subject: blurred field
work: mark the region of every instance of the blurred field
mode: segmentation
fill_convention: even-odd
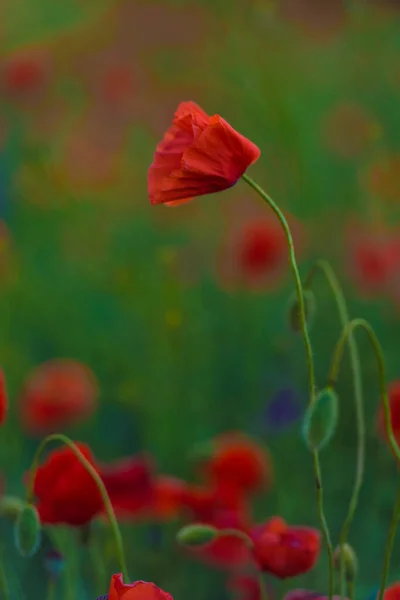
[[[352,315],[367,318],[375,328],[385,350],[389,380],[399,379],[400,293],[400,261],[393,271],[389,291],[378,286],[367,294],[358,280],[351,249],[358,237],[398,236],[400,197],[400,12],[398,2],[300,2],[256,0],[177,2],[138,0],[85,2],[5,1],[2,9],[0,68],[0,218],[3,224],[1,243],[0,354],[11,401],[10,417],[1,431],[0,462],[7,494],[23,495],[22,475],[29,467],[38,442],[21,428],[18,399],[30,369],[51,358],[72,358],[88,365],[98,377],[101,392],[98,410],[91,419],[66,431],[72,438],[88,442],[99,459],[105,461],[146,449],[154,455],[160,472],[193,478],[189,457],[192,444],[236,428],[261,437],[274,458],[274,489],[256,501],[255,514],[260,521],[278,513],[290,522],[318,526],[311,458],[300,438],[300,414],[307,401],[307,373],[302,339],[288,330],[284,308],[294,286],[287,266],[278,277],[255,289],[231,275],[226,252],[232,231],[247,219],[259,219],[268,210],[243,182],[218,196],[204,197],[177,209],[149,206],[145,178],[155,148],[180,100],[195,100],[210,114],[219,113],[262,149],[261,159],[249,172],[289,214],[297,235],[302,274],[318,256],[329,259],[343,283]],[[367,417],[367,469],[360,502],[350,537],[362,564],[357,598],[366,598],[379,584],[383,550],[395,492],[396,468],[389,452],[376,436],[375,415],[379,397],[375,359],[365,335],[359,334]],[[180,523],[174,522],[157,529],[150,522],[122,527],[133,578],[154,581],[180,600],[220,600],[228,596],[222,574],[186,556],[173,541]],[[331,445],[321,456],[328,519],[335,541],[344,518],[354,476],[356,440],[351,374],[347,363],[340,378],[340,427]],[[111,535],[105,524],[97,524],[92,551],[99,570],[93,574],[87,560],[88,548],[78,548],[70,531],[56,533],[66,559],[66,574],[57,588],[57,597],[89,599],[107,591],[109,574],[117,569]],[[44,547],[31,561],[17,556],[9,523],[1,523],[2,560],[17,598],[39,598],[45,596]],[[334,303],[322,278],[316,283],[317,314],[312,333],[319,384],[324,385],[333,346],[340,332]],[[37,57],[43,67],[43,79],[32,94],[14,92],[5,84],[4,69],[11,57],[21,54]],[[264,414],[267,406],[279,391],[290,387],[298,395],[301,411],[285,428]],[[298,580],[273,584],[278,595],[296,586],[326,591],[326,556],[322,555],[318,568]],[[390,580],[400,577],[400,543],[397,539]]]

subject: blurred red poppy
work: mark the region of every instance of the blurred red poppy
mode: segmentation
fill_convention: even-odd
[[[145,511],[149,511],[154,502],[154,490],[153,475],[154,467],[153,462],[148,455],[138,456],[140,455],[122,459],[106,464],[99,466],[99,472],[104,483],[115,511],[118,517],[127,517],[131,519],[140,515]]]
[[[361,179],[370,194],[375,196],[389,205],[397,205],[400,197],[400,179],[399,175],[400,163],[400,154],[395,154],[390,156],[386,156],[373,162],[368,168],[366,172],[361,172]]]
[[[108,597],[108,600],[172,600],[172,596],[168,593],[159,588],[153,583],[139,581],[129,584],[124,584],[122,574],[117,574],[112,576]]]
[[[44,55],[40,52],[35,50],[16,53],[8,58],[3,64],[1,68],[1,76],[2,86],[6,93],[13,96],[23,96],[34,93],[41,89],[47,78],[48,72],[47,66]]]
[[[346,261],[350,269],[350,275],[359,292],[368,297],[380,297],[389,296],[400,274],[400,240],[398,231],[376,226],[363,226],[359,223],[351,222],[348,227],[347,242],[349,251],[346,257]]]
[[[313,568],[317,561],[320,553],[321,543],[319,530],[307,527],[290,527],[281,517],[274,517],[265,523],[254,528],[250,534],[254,543],[254,556],[261,569],[266,572],[272,574],[281,579],[292,577],[305,573]]]
[[[388,395],[390,411],[391,422],[394,436],[398,444],[400,445],[400,380],[397,380],[390,383],[388,387]],[[386,441],[388,441],[385,422],[385,413],[382,399],[378,407],[377,418],[377,427],[379,435]]]
[[[237,574],[232,574],[229,578],[227,584],[228,590],[232,592],[236,600],[262,600],[262,596],[261,592],[259,579],[257,575],[248,575],[239,573]],[[267,597],[272,599],[274,597],[269,588]]]
[[[321,593],[310,590],[300,589],[296,589],[287,593],[284,600],[328,600],[329,596],[320,594]],[[331,600],[340,600],[341,596],[339,595],[333,595]],[[347,598],[342,599],[347,600]]]
[[[239,289],[245,287],[254,291],[263,291],[276,288],[281,284],[289,269],[287,241],[281,225],[274,215],[266,213],[265,207],[255,204],[245,197],[233,201],[231,209],[225,216],[226,229],[221,239],[221,243],[217,259],[217,275],[222,286],[229,290]],[[303,255],[305,246],[305,230],[302,224],[290,214],[285,214],[290,226],[298,256]]]
[[[245,172],[260,156],[260,151],[253,143],[237,132],[219,115],[209,116],[194,102],[183,102],[178,107],[172,125],[165,134],[164,138],[157,146],[153,161],[148,172],[148,191],[151,204],[179,204],[187,202],[194,197],[224,190],[234,185]]]
[[[236,487],[231,489],[220,486],[213,488],[202,487],[187,484],[185,491],[181,495],[182,508],[191,521],[211,525],[221,530],[228,529],[234,529],[246,532],[250,527],[250,512],[246,501],[242,494],[238,494]],[[224,569],[231,570],[249,564],[252,559],[251,554],[245,543],[233,535],[224,535],[203,547],[191,549],[191,553],[206,563]]]
[[[209,444],[204,446],[204,451],[200,453],[201,463],[201,471],[204,477],[219,489],[219,498],[223,493],[224,488],[233,494],[235,489],[241,494],[249,494],[261,489],[269,488],[272,481],[272,461],[266,448],[241,432],[228,432],[217,437]]]
[[[72,526],[83,526],[89,523],[103,508],[103,502],[95,481],[78,459],[72,450],[68,446],[50,452],[45,462],[39,466],[35,474],[34,485],[34,494],[36,498],[36,505],[42,524],[64,524]],[[77,443],[78,448],[91,464],[97,469],[92,452],[86,444]]]
[[[56,431],[62,430],[89,417],[95,411],[98,392],[98,386],[94,375],[88,367],[81,363],[72,360],[55,359],[42,364],[34,369],[26,381],[20,400],[20,413],[23,427],[30,435],[39,436]]]
[[[6,388],[5,377],[3,372],[0,368],[0,427],[5,421],[7,416],[8,408],[8,397]]]
[[[383,600],[399,600],[400,598],[400,583],[394,583],[386,589],[384,593]]]

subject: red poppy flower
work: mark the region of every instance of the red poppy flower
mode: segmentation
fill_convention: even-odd
[[[363,227],[358,223],[351,223],[348,232],[348,244],[350,256],[346,258],[351,270],[350,274],[359,291],[368,297],[390,295],[400,272],[400,244],[398,231],[389,230],[385,227],[378,228]]]
[[[238,573],[239,574],[232,574],[229,579],[227,584],[228,590],[232,592],[237,600],[262,600],[259,578],[255,575],[250,575]],[[274,595],[269,585],[268,587],[267,594],[267,598],[273,599]]]
[[[141,581],[137,581],[131,584],[124,584],[122,574],[117,574],[112,576],[108,597],[108,600],[172,600],[172,597],[169,593],[165,592],[159,588],[153,583],[149,583]]]
[[[390,411],[391,422],[394,436],[398,444],[400,444],[400,380],[396,380],[389,384],[388,389],[388,395]],[[380,435],[387,442],[387,438],[385,422],[385,413],[383,403],[381,400],[377,414],[377,428]]]
[[[98,392],[97,382],[93,374],[87,366],[72,360],[55,359],[44,363],[32,371],[25,384],[20,401],[21,405],[20,413],[23,427],[29,434],[39,436],[66,428],[89,417],[95,409]]]
[[[133,457],[121,459],[108,464],[100,465],[99,471],[108,493],[114,509],[118,517],[123,517],[131,519],[140,516],[146,511],[148,512],[154,503],[154,489],[153,476],[154,466],[152,460],[147,456],[133,456]]]
[[[12,56],[2,65],[2,84],[8,94],[17,95],[24,95],[37,92],[42,87],[46,80],[47,74],[47,66],[43,55],[37,51],[19,53]]]
[[[400,598],[400,583],[395,583],[386,589],[384,593],[383,599],[386,600],[399,600]]]
[[[281,517],[273,517],[267,523],[258,526],[250,533],[254,543],[254,556],[262,570],[282,579],[299,575],[307,572],[315,565],[319,556],[321,545],[320,534],[318,530],[306,527],[289,527]]]
[[[202,471],[205,477],[223,492],[223,488],[228,489],[232,494],[234,489],[247,494],[270,485],[272,478],[272,463],[267,450],[249,437],[239,432],[229,432],[219,436],[208,445],[209,458],[205,452],[202,467]]]
[[[254,144],[237,132],[219,115],[209,116],[193,102],[183,102],[178,107],[172,125],[158,145],[155,153],[153,162],[148,171],[148,191],[151,204],[177,204],[188,201],[194,197],[224,190],[234,185],[245,172],[260,156],[260,151]]]
[[[0,426],[5,422],[8,410],[8,399],[6,387],[4,373],[0,368]]]
[[[247,504],[242,495],[237,494],[237,489],[230,490],[223,487],[211,488],[187,485],[185,490],[181,495],[181,503],[188,516],[190,521],[211,525],[219,529],[234,529],[246,532],[250,527],[250,518]],[[250,563],[252,559],[251,554],[245,543],[233,535],[226,536],[224,535],[203,547],[191,549],[190,552],[205,563],[224,569],[232,570]]]
[[[83,526],[90,522],[103,508],[103,502],[95,481],[68,446],[50,452],[44,463],[36,471],[34,482],[34,494],[36,498],[36,505],[42,524],[64,524],[72,526]],[[96,467],[94,458],[90,449],[86,444],[78,443],[78,447],[91,464]]]

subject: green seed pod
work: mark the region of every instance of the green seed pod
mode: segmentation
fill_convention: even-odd
[[[0,517],[7,519],[13,522],[15,522],[22,511],[25,505],[24,501],[18,497],[14,496],[7,495],[0,497]]]
[[[343,561],[345,577],[348,582],[354,581],[357,575],[358,569],[358,560],[354,550],[349,544],[345,543],[343,546],[339,546],[335,549],[334,556],[334,565],[337,570],[340,571],[340,561],[341,555]]]
[[[308,447],[312,450],[320,450],[327,445],[333,436],[337,426],[339,405],[337,396],[335,392],[330,386],[319,392],[314,402],[308,408],[305,414],[303,422],[302,433],[304,439]]]
[[[30,557],[34,555],[39,547],[41,538],[41,525],[38,513],[35,507],[31,504],[26,504],[20,513],[17,519],[14,530],[15,534],[15,544],[20,554],[25,557]]]
[[[288,302],[287,313],[287,319],[290,330],[296,333],[301,331],[300,307],[296,292],[290,298]],[[310,290],[305,289],[303,292],[304,300],[304,305],[306,322],[309,327],[312,323],[316,309],[316,302],[314,293]]]
[[[218,536],[218,529],[212,526],[205,525],[199,524],[192,524],[182,528],[177,535],[177,541],[181,544],[187,546],[202,546],[207,544],[215,540]]]

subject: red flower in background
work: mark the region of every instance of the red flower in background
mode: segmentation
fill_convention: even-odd
[[[254,545],[254,556],[261,569],[266,572],[272,574],[281,579],[292,577],[305,573],[314,567],[320,554],[321,543],[319,531],[308,527],[290,527],[281,517],[273,517],[264,524],[258,526],[252,530],[251,535]]]
[[[65,447],[50,452],[45,462],[39,466],[35,474],[34,485],[34,494],[36,498],[36,505],[42,524],[64,524],[72,526],[83,526],[90,522],[103,508],[103,501],[94,480],[69,447]],[[97,469],[94,458],[90,449],[86,444],[77,443],[78,448],[91,464]]]
[[[229,432],[216,437],[209,446],[209,456],[205,455],[201,465],[202,475],[217,488],[221,497],[223,493],[223,487],[231,492],[235,490],[241,495],[253,493],[258,490],[268,488],[272,481],[272,463],[269,454],[265,448],[241,432]]]
[[[108,597],[108,600],[172,600],[172,596],[168,593],[158,588],[155,584],[141,581],[137,581],[131,584],[124,584],[122,574],[117,574],[112,576]]]
[[[242,574],[232,574],[229,578],[227,584],[228,590],[232,592],[236,600],[262,600],[263,596],[261,592],[259,578],[256,574],[252,575],[248,574]],[[267,598],[272,600],[275,595],[268,585],[267,588]]]
[[[139,516],[149,511],[154,503],[155,496],[154,479],[153,474],[154,468],[153,461],[147,456],[134,456],[127,458],[121,459],[105,465],[99,466],[99,472],[108,493],[114,509],[118,517],[126,517],[131,518]]]
[[[390,296],[395,287],[400,275],[400,240],[398,231],[375,227],[365,227],[356,223],[350,223],[347,242],[349,251],[345,259],[350,265],[350,275],[359,292],[369,296]]]
[[[394,584],[388,587],[385,591],[383,598],[383,600],[399,600],[400,598],[400,583],[394,583]]]
[[[254,144],[237,132],[219,115],[209,116],[194,102],[183,102],[178,107],[172,125],[165,134],[164,138],[157,146],[153,161],[148,172],[148,191],[151,204],[179,204],[188,201],[194,197],[224,190],[234,185],[245,172],[260,156],[260,151]]]
[[[23,428],[31,435],[39,436],[66,428],[89,417],[95,411],[98,392],[98,386],[94,375],[88,367],[78,362],[72,360],[56,359],[47,362],[34,369],[26,381],[20,400],[20,411]]]
[[[310,590],[301,589],[293,590],[286,594],[284,600],[328,600],[329,597],[326,595],[322,595],[321,593]],[[341,596],[339,595],[333,595],[331,600],[340,600]],[[347,598],[342,599],[347,600]]]
[[[0,68],[1,70],[1,80],[2,86],[6,93],[13,96],[22,96],[35,93],[40,90],[47,80],[48,72],[46,61],[44,55],[36,50],[16,53],[4,61]]]
[[[275,216],[252,202],[245,197],[234,202],[225,217],[226,229],[222,239],[217,262],[218,276],[223,286],[229,289],[244,287],[257,291],[275,288],[281,283],[289,268],[287,241],[281,225]],[[301,255],[304,249],[304,230],[300,223],[290,215],[286,215],[291,229],[298,255]]]
[[[388,395],[390,411],[390,415],[393,432],[396,441],[400,446],[400,380],[396,380],[388,386]],[[383,404],[383,400],[381,400],[378,410],[377,417],[377,426],[380,436],[386,441],[388,441],[385,422],[385,412]]]
[[[5,421],[7,416],[8,408],[8,397],[6,388],[5,377],[3,372],[0,368],[0,427]]]

